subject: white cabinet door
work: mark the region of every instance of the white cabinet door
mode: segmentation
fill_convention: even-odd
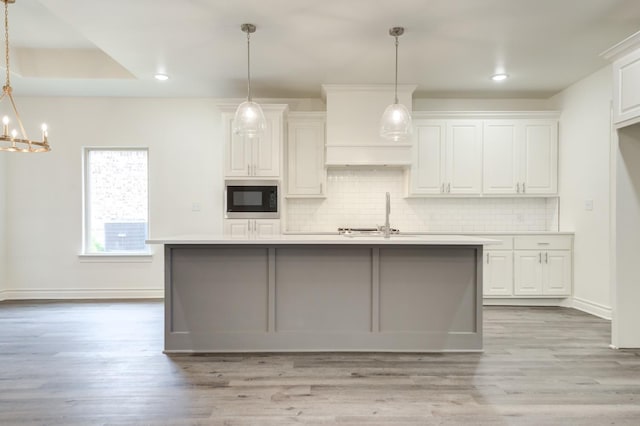
[[[266,128],[264,132],[260,137],[251,139],[252,147],[252,163],[253,171],[252,176],[261,177],[276,177],[280,176],[280,164],[282,140],[282,129],[283,125],[281,113],[265,112],[266,124]]]
[[[224,235],[233,239],[261,239],[270,238],[280,234],[280,219],[224,219]]]
[[[326,171],[324,165],[325,121],[324,113],[310,113],[302,114],[291,113],[288,118],[287,163],[287,196],[324,196],[326,184]]]
[[[637,49],[615,61],[613,65],[613,120],[617,127],[623,127],[640,122],[640,49]]]
[[[538,251],[522,250],[516,250],[514,253],[514,294],[519,296],[536,295],[543,295],[542,256],[542,252]]]
[[[557,121],[553,120],[488,120],[484,123],[483,146],[483,194],[557,194],[557,164],[558,148]]]
[[[250,226],[251,220],[247,219],[224,219],[224,235],[236,239],[250,239]]]
[[[279,177],[282,152],[283,110],[268,111],[268,106],[264,106],[267,125],[264,133],[258,137],[251,138],[235,135],[232,130],[234,113],[222,113],[223,120],[226,155],[225,176],[230,177]]]
[[[495,296],[511,296],[513,293],[513,251],[509,250],[488,250],[484,252],[485,262],[483,266],[483,294],[488,297]]]
[[[562,296],[569,295],[571,291],[571,278],[572,274],[571,257],[571,252],[567,250],[560,250],[556,251],[548,251],[543,254],[544,260],[543,295],[560,295]]]
[[[482,170],[482,122],[478,120],[452,120],[447,123],[446,142],[446,193],[453,194],[480,194],[481,190]]]
[[[412,164],[410,174],[411,182],[410,192],[414,194],[441,194],[445,191],[444,180],[445,176],[446,132],[446,122],[442,120],[417,120],[414,123],[414,142]]]
[[[255,219],[253,226],[253,237],[259,239],[271,238],[275,236],[280,234],[280,220],[276,219]]]
[[[252,161],[252,144],[250,139],[233,134],[232,128],[234,116],[233,114],[223,114],[225,139],[226,143],[226,168],[225,175],[231,177],[245,177],[251,175],[250,165]]]
[[[522,125],[523,131],[522,149],[523,149],[521,172],[522,191],[526,194],[553,194],[557,193],[557,170],[558,148],[558,135],[557,122],[550,120],[525,120]]]
[[[519,182],[520,162],[520,153],[517,122],[513,120],[488,120],[484,122],[483,135],[483,194],[516,194]]]

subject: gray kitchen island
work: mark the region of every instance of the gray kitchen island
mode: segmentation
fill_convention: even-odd
[[[366,237],[282,235],[268,240],[241,240],[222,237],[196,236],[150,239],[148,244],[164,244],[165,262],[165,353],[320,351],[386,351],[407,352],[482,351],[482,245],[493,243],[488,239],[456,235],[394,235],[390,238]]]

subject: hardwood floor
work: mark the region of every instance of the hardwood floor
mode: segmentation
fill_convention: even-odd
[[[284,425],[289,424],[338,425],[640,425],[640,351],[617,351],[609,349],[610,322],[574,310],[561,308],[485,307],[485,352],[461,354],[416,354],[354,353],[169,356],[162,354],[163,312],[162,302],[100,302],[0,303],[0,425]]]

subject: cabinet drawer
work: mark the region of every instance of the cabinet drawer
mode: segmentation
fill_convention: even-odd
[[[516,236],[514,240],[514,248],[517,250],[572,250],[572,236],[564,235],[539,235],[537,236]]]
[[[481,237],[496,240],[501,242],[485,246],[485,250],[512,250],[514,246],[513,242],[514,238],[513,236],[493,235],[483,235]]]

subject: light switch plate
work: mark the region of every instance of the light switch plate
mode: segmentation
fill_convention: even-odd
[[[584,207],[586,211],[592,211],[594,206],[593,205],[593,200],[585,200],[584,203]]]

